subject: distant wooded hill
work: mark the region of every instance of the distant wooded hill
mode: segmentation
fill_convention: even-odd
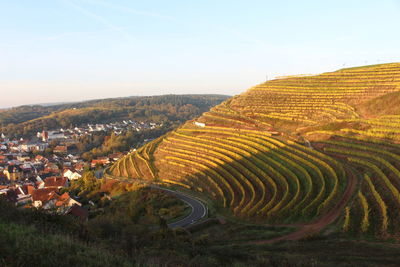
[[[180,123],[199,115],[228,98],[228,96],[222,95],[163,95],[161,96],[133,97],[94,100],[76,103],[68,103],[50,106],[36,105],[28,105],[2,110],[0,110],[0,131],[11,137],[16,136],[28,136],[38,131],[64,127],[64,128],[87,123],[103,123],[119,121],[126,119],[159,122]]]

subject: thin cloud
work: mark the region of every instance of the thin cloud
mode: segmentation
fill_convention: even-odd
[[[82,0],[82,1],[93,4],[97,5],[101,5],[101,6],[118,10],[123,12],[132,14],[136,15],[140,15],[165,20],[175,20],[175,18],[170,16],[160,14],[136,9],[124,6],[109,3],[109,2],[98,0]]]
[[[110,32],[114,32],[118,31],[119,32],[127,29],[130,27],[120,27],[116,28],[110,28],[102,30],[94,31],[85,31],[67,32],[58,34],[51,36],[40,38],[40,40],[44,40],[51,41],[61,39],[65,37],[67,37],[77,35],[88,35],[102,33]]]
[[[133,37],[122,28],[115,25],[102,16],[96,14],[69,0],[63,0],[63,2],[70,6],[82,14],[91,19],[101,23],[102,24],[111,29],[114,31],[118,32],[128,39],[133,39]]]

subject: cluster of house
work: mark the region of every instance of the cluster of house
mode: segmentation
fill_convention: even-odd
[[[162,123],[160,124],[153,122],[140,122],[129,120],[125,120],[121,122],[117,122],[106,124],[88,124],[82,127],[77,127],[65,129],[62,128],[56,131],[46,131],[37,133],[37,138],[40,138],[44,142],[48,142],[54,140],[76,139],[81,136],[89,134],[95,132],[112,132],[117,135],[119,135],[124,131],[129,130],[133,130],[138,132],[147,129],[154,129],[162,126]]]
[[[29,139],[10,140],[2,133],[0,137],[0,184],[5,184],[9,182],[23,180],[38,176],[43,178],[60,175],[67,168],[82,172],[85,167],[90,168],[98,167],[98,165],[105,167],[123,156],[123,153],[116,153],[105,157],[101,157],[94,159],[90,162],[85,161],[79,154],[76,147],[77,139],[71,134],[70,130],[66,130],[60,129],[60,131],[44,131]],[[49,147],[49,142],[56,141],[50,153],[39,153]],[[86,131],[82,128],[74,128],[80,131]],[[103,125],[98,125],[95,127],[106,127]]]
[[[0,197],[4,197],[5,199],[19,207],[34,208],[40,208],[50,212],[61,214],[70,214],[75,216],[82,220],[87,220],[88,216],[88,210],[83,207],[79,201],[70,196],[68,192],[61,193],[62,188],[68,187],[70,181],[74,179],[79,179],[80,175],[76,172],[72,172],[71,170],[67,170],[62,177],[53,176],[42,179],[38,176],[35,180],[31,180],[7,185],[0,185]]]
[[[49,156],[36,155],[24,153],[0,152],[0,185],[7,185],[20,184],[29,181],[36,182],[37,178],[44,179],[55,176],[62,176],[66,177],[70,180],[75,180],[80,178],[83,171],[87,169],[93,169],[99,167],[107,167],[125,155],[120,152],[103,157],[99,157],[89,162],[84,160],[78,155],[71,155],[71,154],[63,156],[53,154]]]
[[[24,152],[13,152],[9,150],[0,151],[0,184],[4,184],[17,183],[33,179],[39,176],[43,179],[52,176],[60,176],[66,168],[79,172],[81,172],[90,164],[86,162],[77,155],[65,155],[65,156],[53,154],[49,156],[36,155]]]
[[[129,120],[123,120],[125,121],[105,124],[88,124],[84,126],[65,129],[62,128],[57,130],[39,132],[33,137],[28,140],[21,139],[17,140],[8,140],[2,133],[0,137],[0,151],[8,150],[12,152],[28,152],[37,151],[41,152],[46,150],[49,146],[49,143],[53,141],[58,141],[61,145],[54,147],[54,153],[66,153],[73,152],[74,145],[79,138],[86,135],[89,135],[95,132],[101,132],[101,131],[118,135],[127,130],[141,131],[147,129],[154,129],[162,126],[162,122],[161,124],[153,122],[141,122]]]
[[[85,169],[98,167],[99,164],[105,167],[110,164],[116,161],[124,155],[123,153],[115,153],[107,156],[94,159],[89,163],[76,154],[56,153],[56,149],[64,145],[60,145],[55,148],[53,153],[47,156],[12,149],[13,147],[23,145],[24,140],[14,141],[9,141],[3,134],[0,139],[1,148],[0,151],[0,196],[4,197],[9,201],[20,207],[32,207],[39,208],[62,214],[72,214],[84,220],[87,218],[88,213],[78,200],[73,198],[67,193],[61,193],[63,187],[67,187],[71,181],[78,180],[81,176]]]
[[[72,214],[83,220],[87,220],[88,212],[77,199],[71,196],[66,192],[62,193],[62,189],[68,186],[70,182],[79,179],[86,168],[106,167],[122,157],[124,153],[116,153],[94,159],[90,162],[85,161],[73,148],[79,137],[99,131],[113,132],[117,135],[130,128],[137,131],[145,129],[153,129],[162,126],[162,124],[128,121],[106,124],[88,125],[84,127],[76,127],[72,129],[60,129],[56,131],[47,131],[39,132],[29,140],[20,139],[10,140],[4,134],[0,134],[0,197],[4,197],[9,201],[20,207],[34,207],[62,214]],[[31,153],[44,151],[49,147],[49,143],[55,141],[57,145],[52,149],[52,153]]]

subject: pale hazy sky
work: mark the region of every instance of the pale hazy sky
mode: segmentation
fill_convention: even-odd
[[[400,0],[369,0],[303,1],[234,0],[170,1],[94,0],[0,0],[0,107],[5,107],[28,104],[138,95],[201,93],[237,94],[252,86],[265,80],[266,74],[270,77],[288,74],[320,73],[350,66],[400,61]]]

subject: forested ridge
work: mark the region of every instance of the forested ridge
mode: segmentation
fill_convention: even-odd
[[[211,107],[219,103],[228,98],[228,96],[220,95],[163,95],[159,96],[132,97],[104,99],[73,103],[62,104],[50,106],[34,105],[27,105],[8,109],[0,110],[0,131],[10,136],[29,136],[37,131],[54,129],[59,128],[73,127],[88,123],[108,123],[127,119],[150,122],[169,122],[170,124],[179,123],[200,115]]]

